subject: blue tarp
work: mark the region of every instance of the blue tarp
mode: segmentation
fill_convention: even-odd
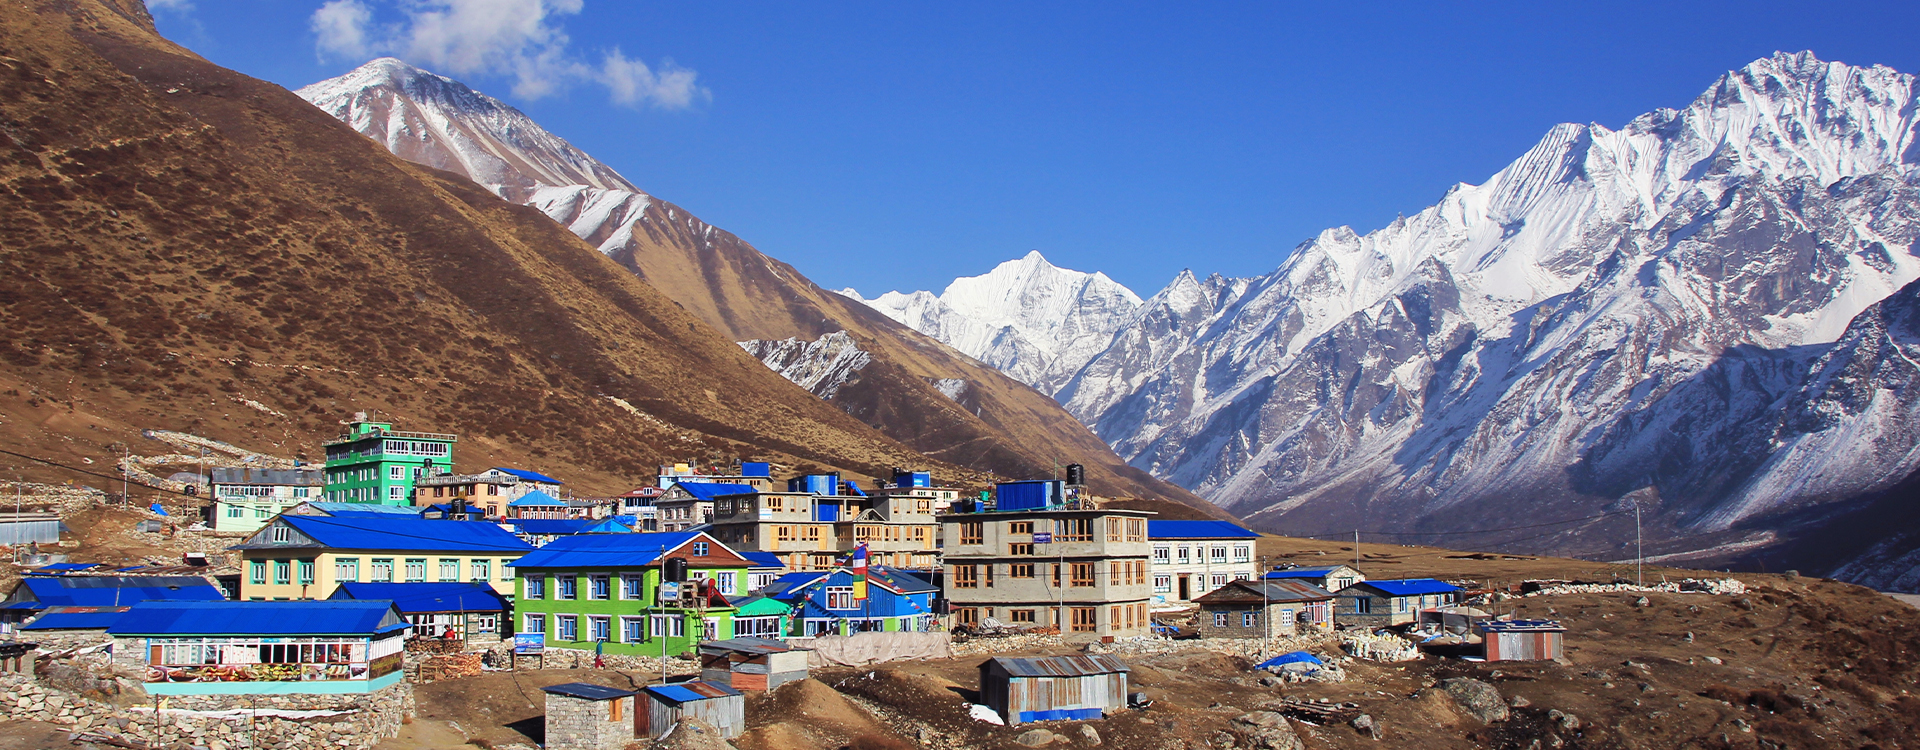
[[[161,516],[168,516],[169,514],[160,503],[156,502],[156,503],[151,504],[149,510]]]
[[[758,492],[752,486],[743,484],[723,483],[688,482],[675,482],[675,486],[684,490],[689,494],[701,500],[710,500],[718,496],[748,494],[752,494]]]
[[[1295,651],[1272,658],[1257,665],[1256,669],[1275,669],[1287,664],[1298,663],[1308,663],[1318,666],[1324,666],[1323,662],[1306,651]]]

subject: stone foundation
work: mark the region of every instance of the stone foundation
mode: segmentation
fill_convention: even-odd
[[[135,743],[169,746],[183,743],[212,750],[236,750],[240,748],[270,748],[274,750],[338,750],[345,748],[368,748],[398,733],[404,717],[412,716],[416,710],[411,684],[403,682],[368,695],[160,696],[159,717],[155,719],[154,698],[130,690],[111,695],[89,689],[87,698],[22,675],[0,674],[0,717],[44,722],[70,727],[72,731],[107,735]],[[272,715],[274,711],[316,711],[340,713],[300,718]]]

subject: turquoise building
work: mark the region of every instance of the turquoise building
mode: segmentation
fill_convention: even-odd
[[[325,500],[335,502],[375,503],[394,506],[412,506],[416,479],[452,471],[452,448],[458,437],[450,434],[395,431],[390,423],[367,421],[363,415],[356,415],[356,420],[348,424],[348,432],[325,444]]]

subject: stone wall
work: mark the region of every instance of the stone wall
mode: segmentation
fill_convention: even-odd
[[[372,694],[352,695],[207,696],[158,696],[159,716],[155,719],[155,697],[136,691],[138,683],[116,682],[131,689],[116,692],[84,687],[85,696],[24,675],[0,674],[0,718],[40,721],[68,727],[73,731],[131,743],[170,746],[183,743],[212,750],[234,750],[240,748],[271,748],[275,750],[335,750],[370,747],[397,734],[404,718],[416,712],[411,684],[403,682]],[[303,717],[275,715],[279,711],[322,711],[338,713]],[[72,665],[53,664],[48,677]],[[104,688],[117,683],[102,679],[96,688]],[[54,680],[71,685],[71,680]]]
[[[549,750],[620,750],[635,740],[633,713],[636,701],[632,695],[606,700],[590,700],[571,696],[547,693],[545,710],[545,747]]]
[[[596,655],[590,650],[570,649],[547,647],[542,668],[540,656],[521,657],[517,663],[520,670],[540,669],[580,669],[593,667]],[[656,657],[607,654],[601,656],[603,667],[609,669],[646,672],[656,674],[660,673],[660,660]],[[514,663],[511,644],[504,645],[484,651],[484,663],[490,667],[503,669]],[[666,661],[668,675],[697,675],[700,671],[698,661],[669,656]]]

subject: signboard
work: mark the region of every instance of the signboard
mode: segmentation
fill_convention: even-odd
[[[544,652],[544,633],[515,633],[513,645],[515,655],[538,655]]]
[[[1034,532],[1032,536],[1032,542],[1035,544],[1048,544],[1052,542],[1050,532]]]
[[[661,602],[677,602],[680,598],[680,592],[681,584],[676,582],[662,582],[659,587]]]

